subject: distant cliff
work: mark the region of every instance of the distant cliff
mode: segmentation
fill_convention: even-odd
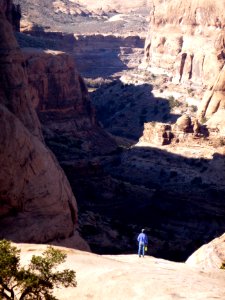
[[[74,160],[92,156],[92,155],[108,153],[112,151],[116,148],[116,144],[112,137],[103,130],[99,125],[95,116],[95,112],[90,100],[87,89],[83,80],[78,72],[73,59],[67,54],[57,51],[29,49],[24,48],[23,53],[28,74],[29,88],[33,104],[35,107],[41,122],[46,141],[61,162],[74,163]]]
[[[172,79],[174,83],[190,84],[194,87],[199,87],[206,88],[210,91],[205,95],[199,110],[199,115],[204,116],[209,116],[216,111],[225,106],[224,85],[223,73],[222,69],[225,61],[224,46],[224,30],[225,22],[223,13],[225,8],[225,3],[222,1],[214,1],[210,0],[206,1],[201,0],[179,1],[175,0],[161,1],[156,0],[153,5],[151,11],[149,32],[145,44],[145,58],[143,64],[144,67],[150,70],[160,72],[166,72]]]

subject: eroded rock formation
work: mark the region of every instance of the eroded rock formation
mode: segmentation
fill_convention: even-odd
[[[189,257],[186,263],[191,266],[200,267],[203,269],[207,270],[212,269],[219,269],[225,261],[225,233],[221,236],[216,238],[212,241],[207,244],[206,244],[201,247]]]
[[[7,19],[12,25],[14,30],[16,31],[20,31],[20,26],[21,12],[21,8],[19,4],[14,5],[12,0],[2,0],[0,4],[0,10],[3,11]]]
[[[45,146],[40,128],[40,123],[36,114],[29,89],[27,76],[23,57],[13,34],[12,28],[5,16],[5,8],[1,6],[0,13],[0,41],[1,45],[0,68],[0,113],[1,117],[0,128],[0,162],[1,166],[0,173],[0,237],[25,242],[47,242],[57,239],[66,238],[73,235],[74,229],[77,222],[77,210],[76,201],[72,192],[69,184],[62,170],[50,150]]]
[[[44,51],[32,49],[23,49],[28,75],[30,92],[32,96],[32,100],[40,118],[43,127],[46,140],[55,152],[60,160],[73,162],[75,158],[82,158],[82,156],[92,155],[97,153],[101,154],[109,152],[115,149],[116,145],[114,141],[99,125],[95,117],[95,112],[90,100],[84,81],[78,73],[73,60],[70,56],[64,53],[56,51]]]
[[[199,109],[199,116],[203,117],[212,115],[217,110],[224,107],[224,71],[223,67],[224,63],[224,30],[225,22],[223,14],[225,6],[224,2],[208,0],[208,1],[199,0],[183,1],[154,1],[151,12],[149,33],[145,45],[145,59],[142,66],[154,72],[166,73],[170,76],[173,82],[189,85],[196,87],[207,88],[207,91]]]

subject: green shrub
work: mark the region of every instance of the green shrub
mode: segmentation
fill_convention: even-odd
[[[20,267],[20,250],[10,244],[12,243],[3,239],[0,243],[0,299],[16,300],[35,299],[58,300],[53,295],[53,290],[55,286],[61,286],[67,287],[71,286],[75,287],[77,284],[74,270],[66,269],[62,271],[56,271],[56,267],[60,264],[64,262],[66,258],[66,254],[59,250],[49,246],[42,254],[44,256],[37,256],[33,255],[30,264],[26,267]]]
[[[197,112],[197,106],[193,105],[191,105],[191,111],[193,112]]]
[[[168,97],[169,105],[170,109],[173,109],[175,107],[179,107],[181,104],[179,101],[174,98],[174,96],[170,96]]]
[[[207,118],[203,116],[204,117],[202,117],[200,122],[203,124],[207,122],[208,119]]]

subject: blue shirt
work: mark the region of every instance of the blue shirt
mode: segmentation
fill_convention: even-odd
[[[137,241],[140,243],[138,244],[143,244],[147,245],[148,243],[148,239],[146,234],[144,233],[140,233],[138,236]]]

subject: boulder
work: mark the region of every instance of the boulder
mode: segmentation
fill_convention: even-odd
[[[192,131],[191,120],[191,118],[187,115],[183,115],[177,119],[176,124],[179,130],[183,132],[188,132]]]
[[[221,236],[216,238],[212,241],[206,244],[205,244],[196,251],[187,259],[186,264],[193,267],[200,267],[207,270],[212,269],[219,269],[225,261],[225,234],[221,235]]]
[[[149,122],[144,124],[144,129],[142,137],[140,138],[140,142],[148,142],[157,145],[166,145],[170,144],[174,136],[172,132],[171,131],[171,125],[169,124],[159,123]]]

